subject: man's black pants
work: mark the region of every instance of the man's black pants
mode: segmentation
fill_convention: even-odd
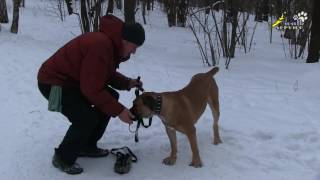
[[[63,140],[57,149],[56,152],[65,163],[72,165],[76,160],[80,151],[97,147],[97,142],[103,135],[111,117],[106,115],[91,105],[85,97],[81,94],[80,89],[67,87],[62,87],[62,114],[67,117],[70,122],[72,123],[69,128],[65,135]],[[43,83],[38,83],[39,90],[46,99],[48,99],[50,94],[51,86]],[[119,99],[119,94],[113,89],[107,86],[106,89],[114,98]]]

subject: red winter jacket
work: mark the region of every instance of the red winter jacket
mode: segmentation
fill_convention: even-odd
[[[94,105],[103,112],[114,117],[120,114],[124,107],[109,93],[105,89],[106,84],[110,85],[120,90],[129,89],[129,81],[130,79],[119,73],[116,70],[120,62],[120,52],[122,52],[122,39],[121,34],[123,25],[123,21],[114,16],[109,15],[101,18],[100,23],[100,32],[94,32],[86,33],[75,38],[61,48],[51,57],[43,63],[38,73],[38,81],[47,84],[74,87],[79,87],[83,95]]]

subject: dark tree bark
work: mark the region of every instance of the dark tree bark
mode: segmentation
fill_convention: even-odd
[[[179,5],[178,3],[177,18],[177,25],[180,27],[184,27],[186,26],[187,6],[188,8],[187,0],[180,0]]]
[[[124,3],[124,8],[125,22],[128,23],[135,23],[135,14],[136,0],[126,0]]]
[[[81,5],[79,6],[81,6],[80,9],[81,13],[80,11],[81,16],[82,32],[82,33],[89,32],[90,32],[90,27],[88,15],[86,3],[86,0],[80,0]]]
[[[222,34],[221,32],[222,36],[222,44],[223,56],[225,57],[229,57],[228,39],[228,32],[227,19],[227,15],[228,3],[229,5],[228,1],[225,1],[225,4],[223,8],[224,8],[223,15]]]
[[[269,7],[269,0],[257,0],[256,2],[255,17],[255,21],[261,22],[264,21],[268,21]]]
[[[262,20],[264,21],[268,21],[269,7],[269,0],[262,0]]]
[[[151,9],[151,0],[145,0],[147,5],[147,10],[150,11]]]
[[[123,5],[122,4],[122,0],[116,0],[116,5],[117,9],[120,9],[121,10]]]
[[[102,4],[102,0],[80,0],[80,9],[81,27],[82,33],[91,32],[95,32],[99,30],[99,24],[100,18],[102,14],[101,12],[102,8],[101,6]]]
[[[7,11],[6,0],[0,0],[0,23],[7,23],[9,22],[8,15]]]
[[[21,0],[13,0],[14,5],[13,10],[13,17],[12,21],[11,32],[17,34],[18,32],[19,16],[19,8]]]
[[[67,8],[69,15],[73,14],[72,4],[72,0],[65,0],[67,7]]]
[[[312,21],[311,32],[311,37],[310,44],[308,52],[307,63],[314,63],[319,62],[320,44],[320,33],[319,35],[320,29],[320,12],[318,8],[320,7],[320,1],[318,0],[314,0],[313,3]]]
[[[229,57],[232,58],[234,58],[236,44],[237,38],[237,33],[236,35],[238,24],[238,5],[234,0],[230,2],[231,10],[231,20],[232,26],[231,41],[229,53]]]
[[[258,22],[262,22],[262,14],[260,5],[261,5],[259,1],[256,1],[255,15],[255,19],[254,20]]]
[[[153,11],[154,7],[154,0],[151,0],[151,8]]]
[[[114,0],[109,0],[108,2],[108,6],[106,14],[112,14],[114,9]]]
[[[21,7],[25,7],[25,0],[21,0]]]
[[[142,13],[144,24],[146,24],[146,17],[145,19],[146,12],[147,0],[142,0],[141,6],[142,8]]]
[[[93,18],[93,31],[96,32],[99,30],[99,22],[101,15],[101,0],[94,0],[94,6],[91,8],[90,13],[94,15],[90,17],[92,18],[91,19]]]
[[[168,23],[169,27],[176,26],[177,19],[176,6],[176,1],[178,0],[166,0],[165,3],[166,10],[168,19]]]

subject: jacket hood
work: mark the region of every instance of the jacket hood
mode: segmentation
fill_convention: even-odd
[[[107,35],[111,40],[114,46],[115,58],[119,63],[120,61],[120,52],[122,52],[122,31],[124,23],[122,20],[115,16],[111,15],[107,15],[100,18],[100,24],[99,31]]]

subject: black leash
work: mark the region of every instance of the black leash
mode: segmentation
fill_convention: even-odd
[[[136,156],[131,150],[129,147],[125,146],[124,147],[118,148],[114,148],[110,150],[111,154],[116,155],[120,153],[122,155],[126,154],[125,152],[126,150],[128,155],[129,154],[132,158],[132,162],[137,162],[138,160]]]
[[[135,142],[139,142],[138,133],[138,131],[141,125],[145,128],[147,128],[151,126],[152,122],[152,117],[149,118],[149,122],[148,125],[145,124],[142,117],[138,117],[136,114],[135,117],[133,120],[133,121],[137,121],[137,122],[136,130],[135,131],[131,131],[129,125],[129,130],[130,132],[134,132],[135,134]],[[137,97],[141,94],[138,92],[144,92],[144,89],[141,87],[137,87],[135,91],[136,98]],[[139,83],[141,77],[139,75],[137,79]]]

